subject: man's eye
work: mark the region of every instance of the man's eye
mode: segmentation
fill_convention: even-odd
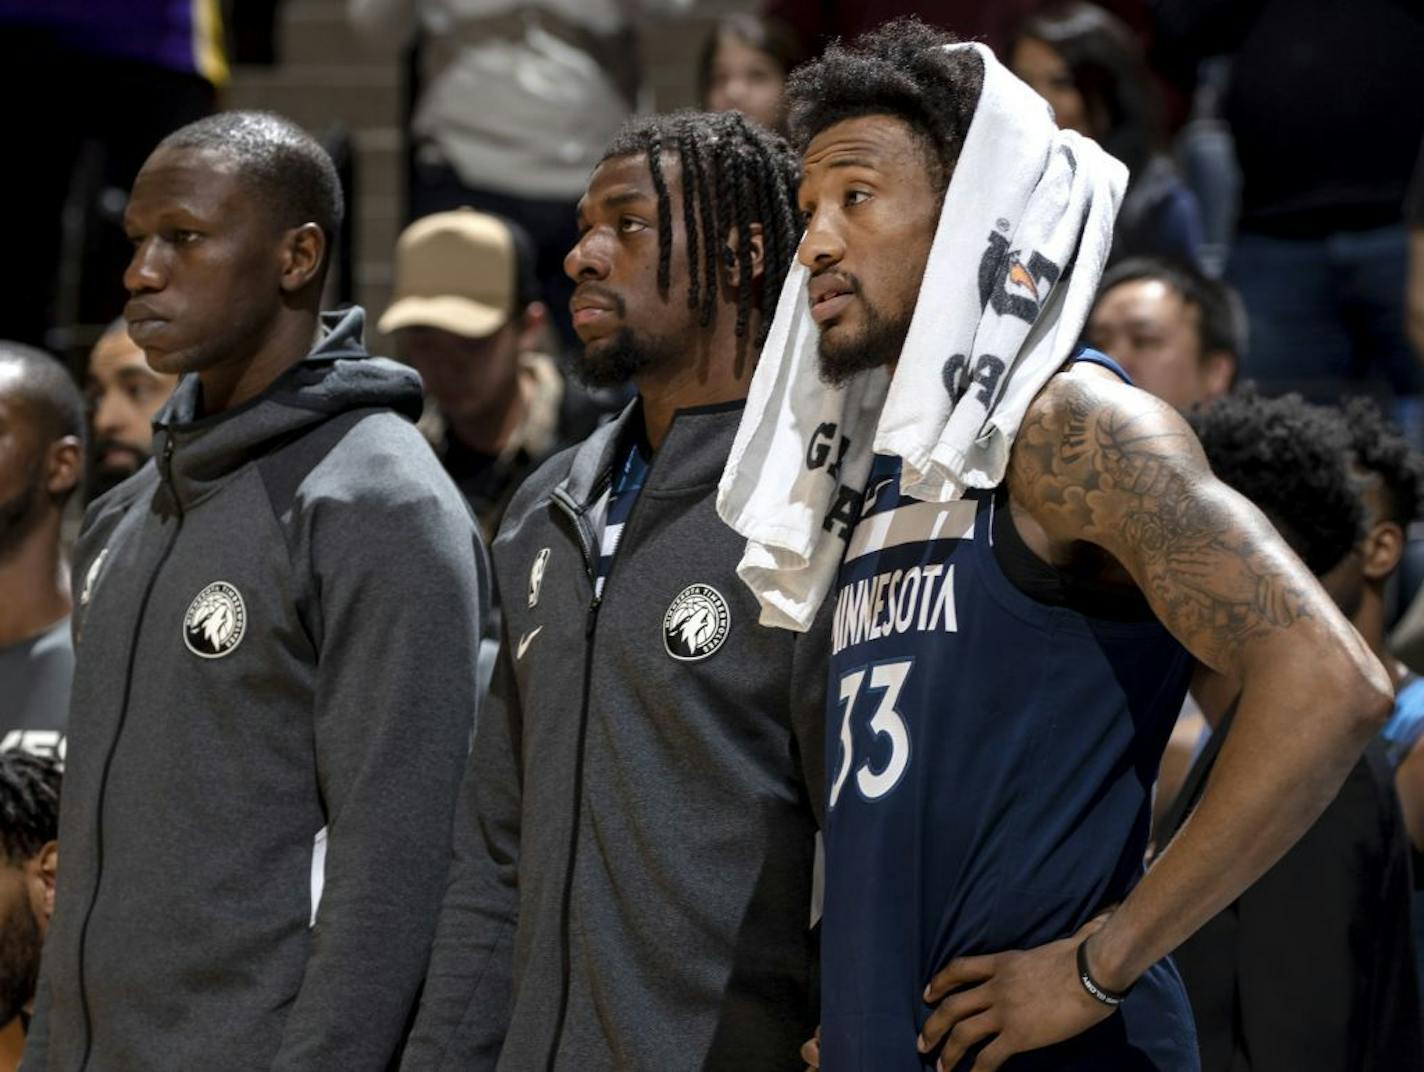
[[[869,191],[853,189],[848,191],[845,196],[845,201],[847,205],[853,205],[862,203],[871,197]]]
[[[186,229],[177,229],[172,232],[172,241],[176,244],[184,245],[191,244],[199,239],[201,236],[198,232]]]
[[[643,221],[629,217],[625,217],[620,221],[619,230],[623,233],[634,233],[645,229],[646,225]]]

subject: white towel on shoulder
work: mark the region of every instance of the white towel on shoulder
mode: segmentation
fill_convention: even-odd
[[[807,302],[808,269],[798,263],[788,273],[719,490],[718,510],[724,520],[749,540],[737,572],[759,598],[762,624],[805,631],[832,584],[875,452],[902,458],[902,491],[925,501],[947,501],[1002,481],[1017,429],[1032,398],[1071,355],[1092,304],[1128,175],[1124,166],[1086,138],[1056,128],[1047,105],[979,43],[948,46],[976,50],[984,64],[983,90],[947,191],[908,334],[892,382],[883,369],[860,374],[843,388],[828,388],[817,375],[818,333]]]

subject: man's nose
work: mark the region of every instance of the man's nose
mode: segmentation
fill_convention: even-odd
[[[797,258],[799,262],[814,272],[826,269],[840,262],[845,254],[845,244],[828,213],[815,212],[809,221],[797,251]]]
[[[141,242],[135,247],[129,263],[123,275],[123,285],[130,294],[135,295],[161,290],[166,283],[166,273],[161,254],[157,249],[154,240],[150,238]]]
[[[598,228],[593,228],[583,234],[566,256],[564,260],[564,269],[568,277],[576,282],[607,279],[611,263],[606,248],[606,243]]]

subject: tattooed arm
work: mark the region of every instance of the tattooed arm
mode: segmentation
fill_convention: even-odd
[[[1261,876],[1317,818],[1392,708],[1386,673],[1322,589],[1255,507],[1214,478],[1190,427],[1170,407],[1095,370],[1081,367],[1056,376],[1032,404],[1014,447],[1008,480],[1017,518],[1025,513],[1052,558],[1076,541],[1096,544],[1127,569],[1162,621],[1202,663],[1242,684],[1239,710],[1199,805],[1179,834],[1119,909],[1069,938],[1037,950],[955,960],[934,979],[926,999],[942,1002],[927,1024],[921,1047],[928,1049],[952,1026],[942,1067],[951,1069],[969,1046],[995,1035],[973,1067],[991,1070],[1010,1054],[1070,1037],[1109,1014],[1077,984],[1075,948],[1089,936],[1089,966],[1100,985],[1122,991]]]

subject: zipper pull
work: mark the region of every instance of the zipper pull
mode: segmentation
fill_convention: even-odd
[[[174,451],[174,443],[171,432],[165,437],[165,443],[161,457],[161,463],[160,468],[164,481],[171,484],[172,458]]]
[[[591,602],[586,617],[586,638],[591,638],[594,632],[598,610],[601,603],[601,596],[595,596]]]

